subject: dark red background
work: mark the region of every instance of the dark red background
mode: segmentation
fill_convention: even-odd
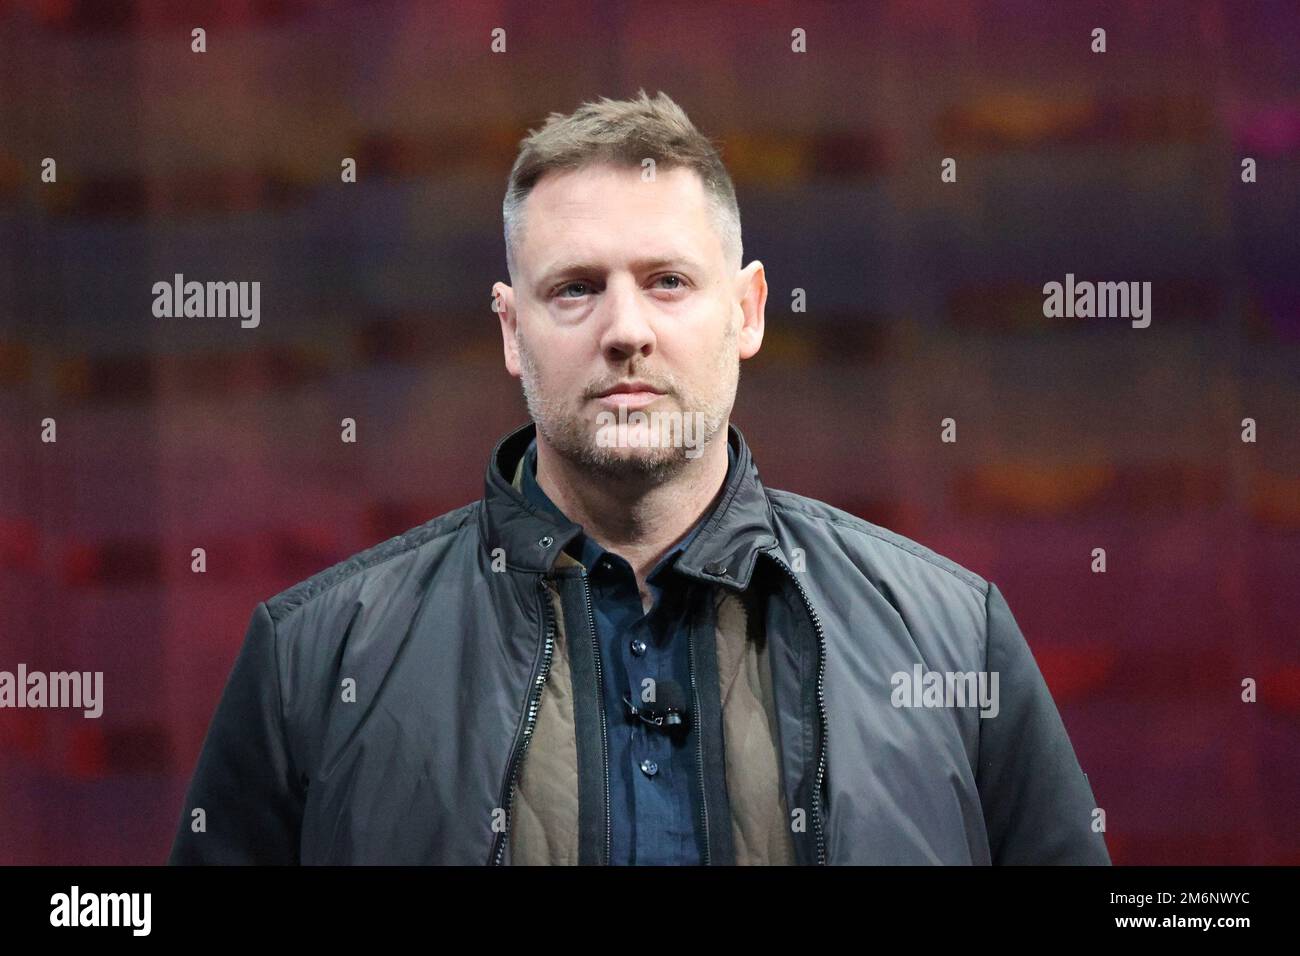
[[[736,415],[768,484],[815,496],[914,538],[999,584],[1047,678],[1102,808],[1115,863],[1300,863],[1300,301],[1295,236],[1300,178],[1300,17],[1294,4],[1184,3],[502,3],[84,2],[0,3],[0,670],[104,670],[105,715],[97,721],[55,710],[0,710],[0,863],[148,863],[165,859],[202,737],[256,602],[351,554],[478,496],[491,444],[525,415],[517,384],[505,374],[489,287],[505,275],[499,203],[520,136],[584,100],[664,89],[723,147],[741,199],[746,259],[762,258],[770,286],[764,351],[744,366]],[[260,280],[262,322],[153,318],[151,285],[178,272],[197,280]],[[1153,324],[1042,317],[1042,284],[1078,278],[1153,282]],[[342,157],[358,159],[359,183],[339,182]],[[207,549],[208,573],[190,573],[190,548]],[[192,27],[208,29],[208,53],[190,53]],[[357,419],[359,442],[339,442],[341,418]],[[43,157],[57,158],[58,183],[39,182]],[[958,182],[940,183],[941,158],[957,159]],[[957,419],[957,444],[939,442],[942,418]],[[57,444],[38,440],[45,416],[58,420]],[[1092,548],[1106,548],[1108,573],[1090,573]],[[789,51],[793,28],[807,30],[808,54]],[[1244,156],[1257,159],[1258,183],[1240,182]],[[1240,441],[1242,418],[1257,419],[1258,443]],[[492,28],[506,29],[507,53],[490,53]],[[1107,29],[1108,53],[1088,49],[1096,26]],[[1244,677],[1258,681],[1258,703],[1240,701]],[[791,312],[793,289],[806,290],[808,312]]]

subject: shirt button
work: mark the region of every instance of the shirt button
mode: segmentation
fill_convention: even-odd
[[[611,570],[612,566],[611,562],[607,558],[603,558],[598,562],[599,566],[602,570],[607,571]]]
[[[648,777],[652,777],[658,772],[658,766],[656,762],[652,760],[646,759],[641,762],[640,768]]]
[[[631,641],[631,650],[634,655],[641,656],[645,654],[647,649],[647,645],[645,641],[640,639],[635,639]]]

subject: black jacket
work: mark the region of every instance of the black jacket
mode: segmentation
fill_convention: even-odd
[[[488,466],[484,498],[348,558],[258,605],[208,732],[184,803],[171,863],[501,863],[506,833],[492,823],[508,808],[544,684],[548,618],[543,577],[577,602],[586,579],[555,572],[556,557],[579,529],[530,508],[509,480],[535,432],[530,424],[501,440]],[[739,430],[728,430],[737,457],[716,510],[677,562],[679,571],[725,589],[757,595],[764,613],[777,715],[779,782],[786,807],[809,808],[810,824],[791,835],[798,863],[1110,863],[1103,837],[1093,829],[1096,803],[1045,683],[1002,595],[994,585],[919,544],[815,500],[764,488]],[[900,695],[921,673],[998,675],[996,716],[981,717],[978,706],[900,706]],[[599,751],[582,743],[583,862],[603,863]],[[726,815],[714,812],[707,837],[711,863],[731,862]],[[714,774],[707,799],[727,801]],[[578,698],[578,713],[600,709]]]

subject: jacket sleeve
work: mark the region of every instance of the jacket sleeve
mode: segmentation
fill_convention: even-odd
[[[1111,864],[1103,833],[1093,831],[1095,798],[1075,754],[1048,687],[1001,592],[990,581],[986,601],[987,627],[986,672],[998,675],[998,709],[996,716],[980,717],[978,783],[993,864]]]
[[[246,635],[207,732],[193,777],[190,781],[177,834],[168,860],[169,864],[295,864],[299,862],[299,840],[305,791],[292,762],[286,736],[276,644],[276,627],[264,601],[254,610]]]

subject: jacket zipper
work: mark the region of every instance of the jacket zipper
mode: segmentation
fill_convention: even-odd
[[[580,569],[583,582],[584,596],[592,642],[597,682],[597,698],[599,706],[602,748],[602,758],[604,793],[605,848],[604,864],[609,866],[612,850],[611,804],[609,773],[609,760],[606,719],[606,707],[603,692],[603,679],[600,649],[592,606],[588,575],[585,567]]]
[[[697,717],[695,731],[697,742],[697,766],[701,813],[703,829],[703,856],[702,865],[710,865],[710,835],[708,823],[707,800],[707,789],[705,784],[703,742],[704,735],[698,721],[700,706],[696,673],[695,649],[693,640],[688,640],[689,660],[691,672],[690,676],[693,699],[693,712]]]
[[[546,583],[539,577],[538,584],[542,597],[544,617],[546,624],[542,664],[533,683],[527,703],[525,726],[521,741],[512,755],[503,802],[506,812],[506,826],[497,836],[497,841],[492,860],[493,865],[501,865],[507,843],[512,814],[513,797],[523,756],[529,744],[539,709],[541,694],[549,673],[555,641],[555,628],[554,613]]]
[[[802,599],[805,608],[814,626],[818,641],[818,661],[817,698],[821,731],[817,769],[813,793],[813,813],[817,850],[817,861],[819,865],[826,865],[825,833],[821,814],[821,790],[826,761],[827,724],[824,699],[825,643],[821,622],[804,588],[791,568],[772,552],[767,552],[795,586]]]

